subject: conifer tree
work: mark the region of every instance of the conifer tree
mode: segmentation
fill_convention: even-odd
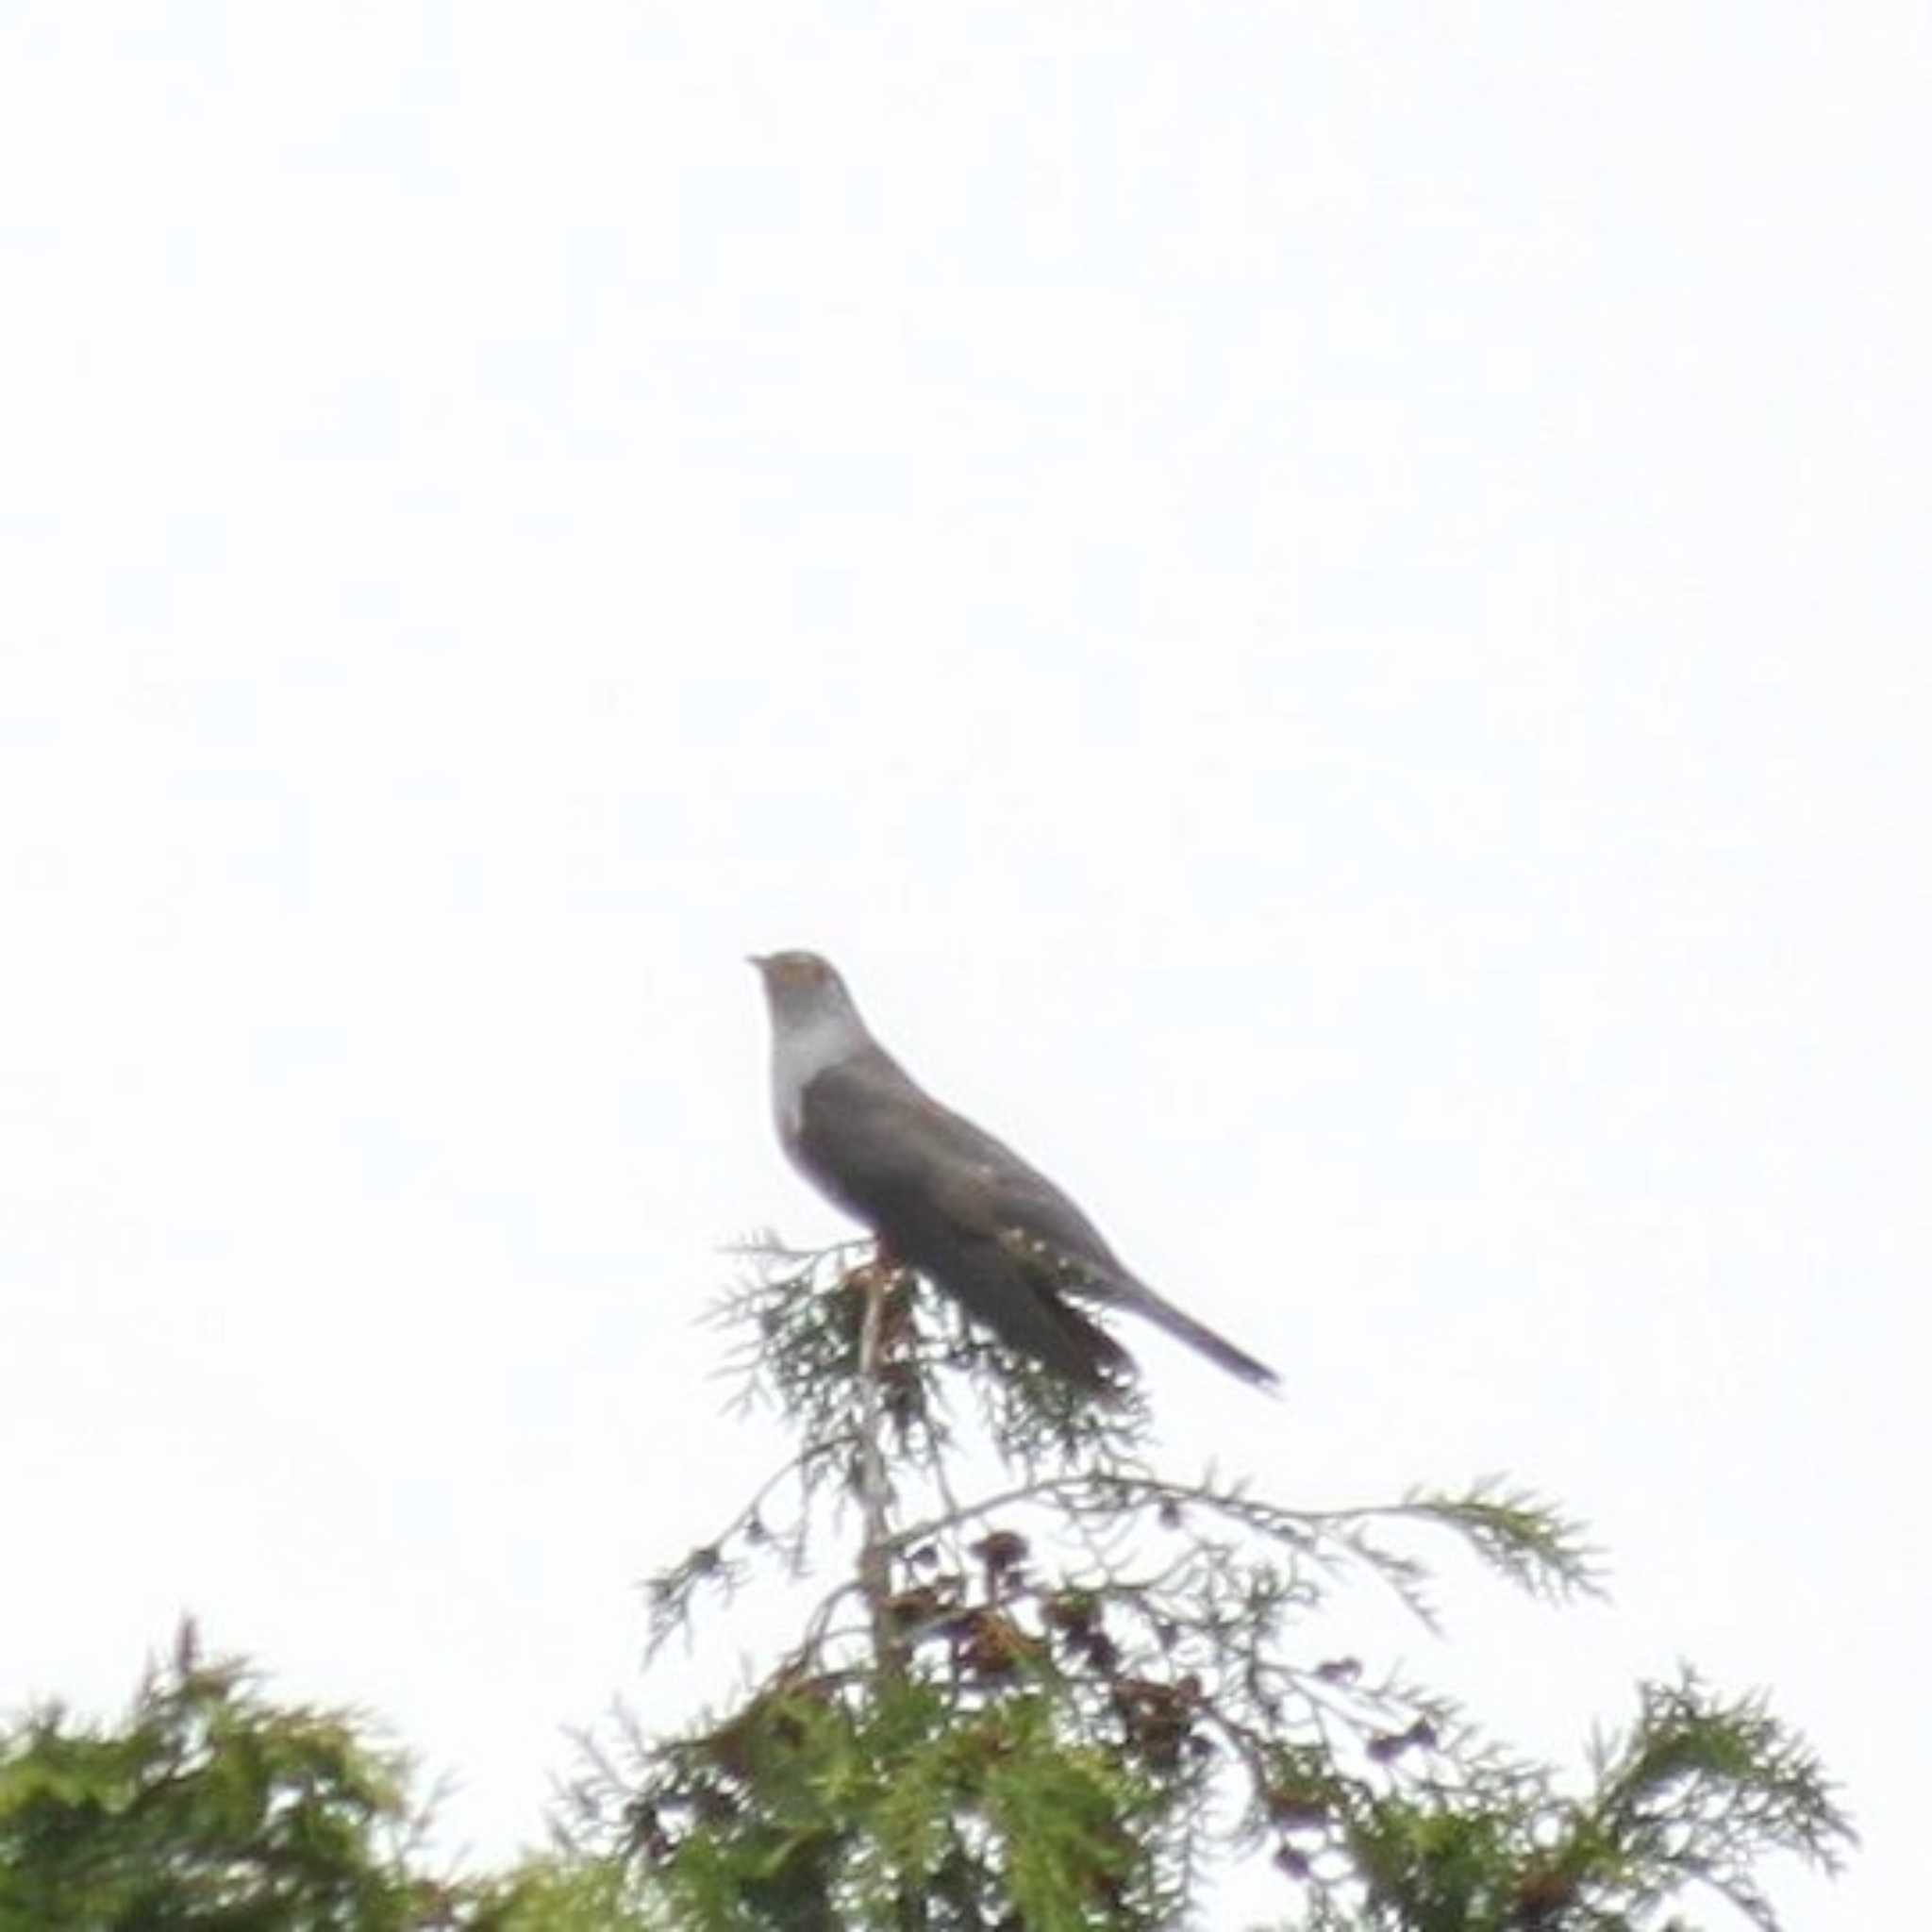
[[[1149,1414],[1134,1391],[1101,1405],[932,1313],[911,1279],[849,1249],[824,1256],[768,1255],[720,1311],[738,1335],[741,1405],[774,1409],[794,1434],[793,1453],[716,1537],[654,1579],[651,1639],[657,1651],[760,1582],[808,1579],[796,1637],[733,1702],[669,1736],[631,1729],[587,1754],[555,1821],[557,1848],[491,1875],[450,1876],[426,1860],[408,1759],[356,1714],[270,1703],[247,1665],[204,1656],[191,1625],[147,1675],[124,1724],[101,1727],[47,1705],[0,1727],[0,1932],[1126,1932],[1216,1923],[1213,1886],[1232,1860],[1265,1861],[1280,1894],[1270,1923],[1311,1932],[1625,1932],[1732,1923],[1777,1927],[1761,1866],[1779,1851],[1834,1870],[1852,1833],[1814,1754],[1757,1696],[1724,1697],[1692,1674],[1638,1686],[1630,1713],[1570,1775],[1507,1752],[1445,1698],[1351,1646],[1337,1592],[1365,1578],[1431,1623],[1430,1540],[1457,1540],[1507,1584],[1560,1604],[1597,1584],[1579,1527],[1533,1495],[1486,1484],[1366,1506],[1283,1501],[1214,1473],[1178,1478],[1157,1468]]]
[[[1270,1859],[1281,1887],[1277,1924],[1320,1932],[1557,1932],[1705,1924],[1701,1906],[1768,1931],[1779,1923],[1758,1872],[1780,1850],[1833,1870],[1852,1833],[1814,1754],[1756,1696],[1724,1696],[1692,1674],[1637,1687],[1632,1709],[1573,1776],[1509,1753],[1445,1697],[1353,1649],[1331,1601],[1350,1580],[1373,1579],[1431,1624],[1431,1540],[1458,1540],[1507,1585],[1560,1604],[1598,1586],[1580,1527],[1537,1495],[1488,1482],[1364,1505],[1280,1500],[1216,1472],[1178,1477],[1156,1467],[1151,1419],[1137,1391],[1100,1404],[935,1312],[913,1279],[859,1248],[806,1257],[765,1246],[718,1313],[737,1337],[741,1407],[775,1411],[796,1442],[782,1467],[713,1538],[652,1580],[651,1650],[713,1621],[760,1578],[811,1578],[819,1592],[788,1649],[735,1701],[672,1737],[628,1732],[591,1751],[569,1790],[564,1835],[581,1853],[621,1860],[669,1925],[812,1932],[1134,1932],[1211,1922],[1211,1888],[1230,1860]]]
[[[0,1932],[651,1932],[639,1879],[618,1860],[567,1855],[528,1857],[499,1874],[454,1876],[425,1848],[431,1807],[415,1796],[412,1761],[363,1713],[271,1700],[258,1670],[239,1658],[208,1655],[192,1622],[183,1622],[167,1655],[149,1663],[124,1719],[102,1724],[49,1701],[0,1724]]]
[[[0,1732],[0,1932],[404,1932],[422,1924],[429,1893],[408,1867],[418,1817],[407,1799],[407,1761],[347,1713],[269,1705],[245,1664],[204,1656],[193,1624],[183,1623],[168,1658],[149,1666],[125,1724],[110,1727],[74,1720],[59,1705],[42,1706]]]

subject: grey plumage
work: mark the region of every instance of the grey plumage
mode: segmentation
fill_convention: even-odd
[[[754,959],[763,980],[773,1024],[773,1094],[779,1137],[794,1164],[827,1196],[873,1230],[892,1256],[924,1274],[1011,1346],[1089,1388],[1105,1389],[1111,1372],[1132,1366],[1126,1350],[1068,1298],[1072,1294],[1149,1319],[1247,1382],[1272,1386],[1275,1373],[1160,1296],[1128,1270],[1079,1207],[1014,1151],[924,1092],[870,1034],[836,970],[815,954],[786,952]]]

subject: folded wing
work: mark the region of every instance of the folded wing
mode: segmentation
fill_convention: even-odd
[[[813,1077],[803,1093],[796,1152],[819,1185],[875,1232],[900,1258],[926,1274],[1009,1344],[1090,1387],[1106,1387],[1106,1371],[1131,1365],[1126,1350],[1065,1298],[1067,1288],[1151,1320],[1239,1376],[1262,1385],[1275,1381],[1273,1371],[1158,1295],[1128,1271],[1083,1211],[1055,1185],[1003,1142],[925,1094],[880,1050],[842,1061]]]

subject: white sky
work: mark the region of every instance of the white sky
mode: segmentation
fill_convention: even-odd
[[[562,1735],[635,1681],[639,1577],[711,1530],[778,1443],[718,1415],[714,1338],[691,1319],[729,1273],[715,1247],[760,1223],[808,1241],[842,1228],[782,1166],[769,1131],[753,947],[821,946],[913,1070],[1055,1172],[1155,1281],[1285,1370],[1286,1402],[1253,1400],[1167,1342],[1139,1334],[1181,1473],[1213,1456],[1313,1505],[1502,1470],[1566,1499],[1612,1551],[1615,1604],[1557,1615],[1457,1572],[1449,1642],[1408,1655],[1526,1745],[1566,1753],[1684,1656],[1734,1690],[1763,1683],[1840,1773],[1871,1845],[1843,1885],[1778,1884],[1795,1926],[1905,1924],[1923,1910],[1926,1187],[1927,477],[1924,8],[1624,7],[717,6],[139,8],[13,6],[0,22],[0,1136],[5,1694],[115,1706],[183,1607],[299,1694],[368,1703],[460,1787],[448,1830],[491,1858],[533,1836]],[[700,1674],[667,1673],[639,1693],[647,1721],[685,1716]],[[783,1626],[747,1614],[723,1643],[756,1658]]]

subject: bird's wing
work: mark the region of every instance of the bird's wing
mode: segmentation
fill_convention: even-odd
[[[796,1153],[819,1185],[872,1227],[903,1258],[927,1271],[1015,1344],[1092,1383],[1099,1365],[1126,1359],[1118,1343],[1069,1306],[1061,1291],[1069,1287],[1153,1321],[1243,1378],[1266,1386],[1276,1380],[1272,1370],[1158,1294],[1126,1269],[1081,1209],[1049,1180],[997,1139],[930,1098],[882,1051],[846,1059],[814,1076],[803,1093]],[[1008,1246],[1015,1236],[1041,1243],[1051,1258],[1073,1265],[1077,1282],[1047,1277]]]
[[[802,1093],[794,1153],[817,1183],[872,1228],[895,1257],[922,1271],[1011,1346],[1089,1388],[1105,1392],[1131,1360],[1118,1342],[1066,1300],[1052,1282],[1010,1247],[1012,1189],[1035,1200],[1040,1189],[1070,1238],[1100,1242],[1075,1208],[1001,1144],[924,1095],[883,1053],[849,1058],[813,1076]]]
[[[824,1185],[890,1237],[894,1220],[937,1213],[960,1233],[998,1239],[1017,1232],[1036,1238],[1062,1255],[1111,1275],[1124,1271],[1105,1240],[1077,1206],[1018,1154],[968,1120],[930,1098],[883,1053],[829,1068],[809,1083],[803,1099],[799,1151]]]

